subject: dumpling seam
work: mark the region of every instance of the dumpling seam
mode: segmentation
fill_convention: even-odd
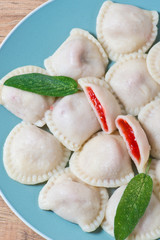
[[[89,176],[87,176],[85,172],[81,169],[80,170],[79,164],[78,157],[80,154],[80,152],[76,152],[74,156],[70,161],[71,163],[70,167],[72,172],[80,179],[90,185],[96,186],[99,187],[115,187],[123,185],[126,183],[128,183],[134,176],[135,175],[131,172],[122,178],[114,180],[111,179],[107,180],[108,179],[103,180],[99,179]]]
[[[101,225],[102,229],[109,234],[114,237],[114,231],[112,226],[108,223],[106,219],[105,218]],[[107,210],[107,207],[106,208]]]
[[[149,52],[147,58],[147,66],[150,73],[155,81],[159,83],[160,75],[158,70],[155,65],[156,61],[158,60],[157,57],[158,56],[157,53],[158,52],[160,51],[160,45],[159,42],[157,46],[157,44],[153,46],[156,46],[152,48],[155,48],[152,50],[153,49],[149,50],[153,52]]]
[[[69,168],[67,168],[59,170],[55,173],[54,174],[49,180],[47,184],[41,191],[40,194],[41,192],[41,201],[42,199],[44,203],[45,201],[46,203],[47,195],[49,191],[55,183],[57,179],[58,178],[64,174],[66,174],[70,172]]]
[[[63,160],[51,171],[42,173],[41,175],[34,175],[36,174],[30,175],[23,175],[22,173],[18,173],[16,167],[15,169],[14,163],[12,160],[12,154],[11,154],[9,146],[10,146],[14,137],[20,130],[24,125],[31,125],[28,123],[23,122],[20,124],[13,130],[12,131],[8,137],[8,138],[6,141],[5,145],[4,160],[5,158],[4,164],[9,175],[11,175],[14,179],[26,184],[34,184],[48,180],[54,173],[58,171],[66,165],[70,155],[70,151],[64,147],[62,146],[64,150],[63,149],[64,155]]]
[[[114,91],[110,84],[110,82],[115,73],[119,70],[123,63],[124,65],[128,60],[141,59],[139,58],[146,59],[147,55],[142,53],[131,53],[133,54],[126,55],[123,57],[119,59],[119,61],[114,64],[113,67],[112,66],[106,74],[105,79],[105,80],[109,85],[112,90],[112,92],[123,108],[125,112],[126,109],[126,112],[131,114],[135,116],[141,111],[141,109],[147,105],[145,104],[144,104],[141,106],[134,108],[125,107],[121,102],[120,100]],[[154,100],[159,96],[160,96],[160,93],[157,93],[157,95],[153,97],[150,98],[148,102],[150,102]]]
[[[80,147],[80,145],[75,143],[70,140],[59,131],[54,123],[51,115],[52,111],[48,110],[45,115],[45,117],[47,125],[56,138],[65,146],[71,150],[73,151],[77,151]]]
[[[157,98],[151,101],[151,102],[147,104],[142,108],[140,114],[139,112],[138,118],[142,124],[143,126],[143,122],[145,122],[152,113],[153,112],[156,110],[158,110],[160,106],[160,99],[157,95],[156,97]],[[160,96],[160,93],[159,94]]]
[[[90,223],[84,226],[81,226],[83,230],[88,232],[89,231],[93,231],[97,229],[101,223],[104,217],[105,213],[106,206],[108,198],[107,190],[105,189],[100,189],[100,206],[98,214],[96,218]]]
[[[102,47],[101,45],[96,38],[89,33],[89,32],[82,29],[76,28],[75,28],[71,31],[70,35],[72,36],[73,35],[79,35],[83,36],[92,42],[92,43],[96,45],[98,49],[100,54],[102,57],[104,64],[107,65],[108,63],[108,58],[106,53]]]
[[[106,205],[108,198],[107,190],[102,188],[100,190],[99,188],[100,198],[100,205],[98,214],[96,218],[90,223],[83,226],[82,224],[81,226],[83,230],[88,232],[89,231],[94,231],[100,224],[104,217]],[[61,176],[70,173],[70,169],[68,168],[63,169],[65,170],[61,170],[58,172],[49,180],[48,185],[41,190],[41,202],[42,200],[44,204],[47,203],[47,195],[49,191],[56,182],[56,180]],[[82,184],[86,184],[84,183],[82,182]]]
[[[110,59],[114,60],[112,61],[117,61],[118,59],[119,58],[131,53],[132,52],[122,53],[117,53],[112,50],[108,45],[105,40],[104,33],[103,35],[102,27],[104,19],[104,16],[113,2],[109,1],[106,2],[105,1],[101,8],[98,15],[97,20],[97,31],[98,39],[104,48],[105,49],[106,49]],[[154,41],[157,35],[157,28],[156,26],[158,22],[158,17],[159,19],[158,13],[155,11],[149,11],[151,12],[152,28],[150,36],[150,39],[140,48],[136,51],[133,52],[133,54],[138,52],[139,53],[143,53],[147,51],[150,47]]]

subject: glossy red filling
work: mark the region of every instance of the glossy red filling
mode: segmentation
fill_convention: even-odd
[[[101,122],[103,126],[103,129],[106,131],[108,131],[108,126],[106,121],[105,114],[104,110],[100,102],[97,98],[94,92],[91,87],[86,87],[86,89],[90,99],[98,114]]]
[[[140,153],[138,145],[136,140],[135,137],[133,130],[130,125],[126,121],[122,119],[118,119],[118,121],[117,122],[122,131],[123,135],[124,134],[126,141],[127,141],[132,154],[136,159],[139,163],[140,161]]]

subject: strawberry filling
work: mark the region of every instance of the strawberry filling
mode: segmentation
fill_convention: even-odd
[[[53,106],[50,106],[50,111],[54,110],[53,109]]]
[[[121,129],[122,133],[123,133],[126,140],[128,144],[132,154],[136,159],[139,163],[140,161],[140,153],[138,145],[136,140],[135,137],[133,130],[130,125],[126,121],[122,119],[118,119],[117,124],[118,122],[118,124]]]
[[[108,132],[108,126],[106,121],[105,114],[104,110],[100,102],[97,98],[94,92],[91,87],[86,87],[87,92],[90,99],[94,107],[98,114],[104,130],[107,132]]]

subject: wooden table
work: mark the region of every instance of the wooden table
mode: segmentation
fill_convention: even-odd
[[[17,23],[25,16],[34,9],[40,5],[45,2],[48,2],[45,0],[0,0],[0,44],[6,36]],[[8,207],[1,197],[0,198],[0,240],[42,240],[44,239],[34,232],[28,227],[19,219],[14,215],[14,214]]]

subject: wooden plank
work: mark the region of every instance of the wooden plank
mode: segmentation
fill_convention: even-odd
[[[1,197],[0,198],[0,240],[43,240],[43,238],[33,231],[22,222],[8,207]]]
[[[0,0],[0,44],[4,38],[12,29],[15,25],[29,13],[34,9],[45,2],[48,2],[44,0],[10,0],[12,1],[4,0]]]
[[[47,1],[43,0],[9,0],[11,1],[5,0],[0,0],[0,44],[6,36],[18,22],[34,9],[45,2]],[[28,227],[19,219],[15,215],[8,207],[1,197],[0,198],[0,240],[43,240],[43,238],[41,237],[33,231]]]

